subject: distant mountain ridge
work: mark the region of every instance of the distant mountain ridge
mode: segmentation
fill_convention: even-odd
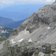
[[[16,28],[20,26],[25,20],[21,20],[19,21],[13,22],[7,25],[7,27],[14,28]]]
[[[12,28],[16,28],[20,26],[19,25],[25,20],[15,21],[13,20],[8,18],[0,17],[0,25],[6,27]]]
[[[4,26],[13,22],[15,22],[13,20],[8,18],[0,17],[0,25],[3,25]]]

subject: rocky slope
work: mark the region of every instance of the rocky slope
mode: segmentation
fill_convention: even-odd
[[[17,30],[18,31],[18,35],[17,36],[13,36],[13,38],[12,39],[14,39],[17,43],[19,40],[23,38],[23,39],[30,39],[31,38],[33,41],[43,41],[43,40],[46,40],[46,41],[43,42],[45,42],[48,41],[48,39],[51,39],[52,38],[54,40],[55,39],[55,36],[54,35],[55,35],[55,32],[54,31],[56,31],[55,29],[56,29],[56,3],[54,3],[50,5],[47,5],[40,9],[38,12],[35,13],[33,13],[33,15],[29,17],[27,20],[24,21],[24,23]],[[51,40],[49,40],[52,43],[52,41]],[[49,36],[49,35],[51,35]],[[54,37],[54,39],[53,38]],[[53,33],[54,33],[54,34]],[[48,37],[47,37],[48,36]],[[50,37],[51,36],[51,37]],[[47,40],[46,39],[47,39]]]
[[[32,49],[32,47],[37,48],[40,46],[41,46],[46,43],[51,44],[51,49],[56,51],[56,2],[52,3],[54,4],[44,6],[44,7],[39,10],[38,12],[32,14],[34,15],[31,16],[26,20],[22,23],[22,25],[13,32],[8,40],[9,40],[9,44],[8,41],[4,41],[0,44],[1,50],[0,48],[1,51],[0,52],[1,56],[5,55],[6,56],[6,55],[9,56],[9,55],[12,56],[10,55],[16,56],[16,54],[19,55],[21,54],[18,52],[17,53],[17,49],[19,52],[19,49],[22,50],[20,51],[27,49],[25,48],[29,48],[30,50],[30,46]],[[23,49],[20,49],[21,47],[23,47]],[[29,49],[25,50],[28,51],[28,50]],[[9,51],[8,49],[9,47]],[[12,54],[11,52],[12,50]]]

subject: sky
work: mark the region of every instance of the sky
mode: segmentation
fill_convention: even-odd
[[[40,8],[42,6],[42,3],[44,5],[53,3],[55,0],[0,0],[0,16],[5,16],[6,17],[7,14],[7,19],[9,17],[9,18],[14,18],[15,21],[15,18],[16,18],[16,20],[19,20],[17,18],[20,18],[23,17],[26,18],[27,16],[31,15],[33,11],[34,12],[37,9],[37,7]],[[18,17],[19,15],[20,17]],[[27,9],[27,8],[29,8]],[[31,12],[29,13],[29,12]],[[24,14],[26,14],[24,15]],[[26,15],[26,17],[25,16]],[[35,8],[35,9],[34,8]],[[28,10],[29,9],[29,10]],[[33,9],[33,10],[32,10]],[[25,11],[24,11],[25,10]],[[11,13],[10,12],[11,12]],[[19,13],[20,12],[20,13]]]
[[[23,4],[27,3],[28,4],[35,4],[40,2],[44,3],[48,3],[46,2],[51,3],[55,1],[56,0],[0,0],[0,4],[4,5],[9,4],[13,4],[18,3]]]
[[[0,7],[3,8],[7,6],[13,5],[16,4],[34,4],[41,3],[46,4],[50,4],[56,0],[0,0]]]

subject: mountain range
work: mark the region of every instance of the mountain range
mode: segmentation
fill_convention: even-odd
[[[21,50],[19,51],[24,50],[23,53],[24,54],[26,55],[25,50],[26,50],[29,55],[30,52],[31,54],[34,49],[34,53],[32,53],[36,55],[33,56],[37,55],[35,54],[36,52],[35,51],[37,48],[37,51],[40,51],[36,53],[39,53],[40,52],[41,55],[40,56],[43,54],[44,55],[48,56],[48,55],[52,56],[55,55],[56,56],[56,1],[55,3],[48,5],[47,5],[43,7],[37,12],[32,14],[32,16],[30,16],[27,20],[23,20],[25,21],[20,25],[20,27],[16,29],[16,30],[11,33],[14,33],[10,35],[7,42],[6,41],[4,42],[5,41],[1,42],[0,47],[1,52],[0,50],[1,56],[9,56],[7,55],[11,56],[11,55],[15,56],[16,55],[17,56],[21,54],[18,52],[16,54],[16,51]],[[10,47],[10,48],[6,48],[9,47]],[[11,51],[9,50],[11,49]],[[10,52],[12,51],[12,53]],[[28,52],[29,50],[29,54]],[[7,44],[4,44],[5,43]],[[24,48],[21,48],[22,47]]]
[[[19,26],[24,20],[19,21],[15,21],[11,19],[2,17],[0,17],[0,25],[3,26],[11,28],[15,28],[19,27]]]

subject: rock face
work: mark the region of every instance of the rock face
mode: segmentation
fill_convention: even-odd
[[[44,6],[44,7],[39,10],[38,12],[34,13],[33,14],[33,15],[28,18],[21,26],[21,28],[20,26],[18,30],[21,31],[19,30],[24,30],[26,27],[28,31],[29,30],[38,28],[40,23],[44,23],[42,25],[44,24],[49,25],[51,23],[56,22],[56,3],[52,3],[54,4]],[[29,29],[29,28],[30,28],[31,29]]]
[[[2,46],[2,44],[4,48],[2,48],[0,50],[2,50],[0,53],[1,56],[5,56],[3,55],[8,56],[33,56],[31,55],[36,56],[38,56],[39,53],[39,50],[41,55],[39,55],[39,56],[43,55],[46,56],[50,56],[48,55],[52,56],[49,54],[53,54],[53,52],[55,56],[56,56],[56,2],[50,5],[47,5],[40,9],[38,12],[34,13],[33,14],[33,15],[29,17],[26,21],[25,20],[23,24],[22,22],[22,25],[18,28],[15,30],[14,35],[12,34],[8,40],[9,40],[9,44],[7,41],[4,45],[4,42],[0,44],[1,48]],[[42,53],[41,50],[41,45],[42,47]],[[34,55],[33,53],[34,51]],[[43,54],[45,53],[45,55]]]
[[[56,41],[56,36],[55,38],[56,34],[56,3],[52,3],[54,4],[44,6],[44,7],[39,10],[38,12],[32,14],[34,15],[31,16],[26,20],[24,22],[17,30],[18,31],[18,35],[12,38],[16,41],[18,41],[23,38],[25,39],[23,40],[31,38],[33,41],[37,42],[37,44],[48,43],[55,43]],[[28,32],[29,30],[29,33],[27,33]],[[25,33],[26,31],[26,34]]]

